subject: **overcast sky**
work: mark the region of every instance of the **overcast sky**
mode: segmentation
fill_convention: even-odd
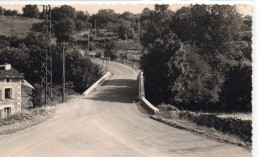
[[[105,4],[79,4],[75,5],[70,5],[73,7],[77,10],[87,11],[91,14],[94,14],[98,12],[98,10],[103,9],[111,9],[115,10],[116,13],[124,13],[122,12],[128,11],[134,13],[141,13],[143,9],[147,7],[147,8],[154,9],[154,4],[117,4],[113,5]],[[252,6],[244,4],[238,4],[237,7],[238,12],[242,13],[244,15],[252,15]],[[5,8],[5,9],[18,10],[21,14],[22,12],[22,7],[23,9],[24,5],[6,5],[2,4],[1,6]],[[175,11],[184,6],[186,6],[189,4],[171,4],[170,7],[171,10]],[[56,5],[52,5],[52,7],[58,6]],[[40,9],[41,11],[41,6],[38,6]]]

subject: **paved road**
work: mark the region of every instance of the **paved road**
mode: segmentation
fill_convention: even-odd
[[[0,156],[3,157],[96,157],[246,157],[251,156],[250,152],[239,147],[213,141],[190,132],[177,129],[153,120],[139,112],[134,101],[137,95],[136,82],[137,73],[129,67],[115,63],[109,63],[109,69],[114,75],[95,93],[87,97],[81,96],[75,96],[68,102],[63,104],[58,107],[56,116],[48,121],[22,131],[10,135],[0,136]]]

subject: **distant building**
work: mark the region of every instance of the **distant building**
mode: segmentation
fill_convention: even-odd
[[[115,42],[115,50],[118,56],[120,56],[121,59],[136,60],[138,60],[139,61],[142,54],[143,48],[140,42],[141,41],[135,40],[117,40],[119,41]]]
[[[130,54],[128,53],[133,54],[141,54],[141,53],[143,49],[143,48],[140,42],[135,40],[118,40],[115,44],[115,48],[117,52],[118,53],[125,54],[123,53]]]
[[[24,77],[22,73],[20,73],[13,68],[12,69],[11,64],[7,64],[3,65],[0,65],[0,118],[4,118],[10,115],[21,111],[21,106],[22,102],[21,97],[21,91],[22,85],[29,86],[27,87],[33,88],[25,79],[24,81]]]

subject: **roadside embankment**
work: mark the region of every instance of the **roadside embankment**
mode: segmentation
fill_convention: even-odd
[[[240,119],[228,118],[219,117],[213,114],[203,113],[198,113],[187,111],[181,111],[174,107],[170,105],[159,105],[160,113],[155,115],[151,116],[151,118],[177,128],[188,130],[196,133],[204,135],[212,139],[237,145],[242,146],[250,150],[252,146],[252,139],[251,141],[252,133],[252,129],[251,120],[244,120]]]
[[[24,110],[20,112],[3,119],[0,119],[0,135],[7,134],[11,134],[16,132],[27,128],[45,121],[53,116],[55,112],[55,106],[51,107],[44,108],[46,107],[37,108],[29,110]]]

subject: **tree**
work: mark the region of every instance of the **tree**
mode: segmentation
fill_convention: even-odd
[[[168,78],[169,66],[168,67],[169,60],[180,48],[181,50],[181,43],[178,39],[176,35],[176,34],[169,32],[169,34],[164,36],[162,39],[158,38],[148,45],[147,49],[147,53],[145,53],[141,59],[141,67],[144,71],[145,83],[146,94],[147,98],[156,104],[163,102],[168,102],[171,96],[170,85],[172,83],[171,79]]]
[[[97,14],[93,14],[90,18],[90,20],[89,20],[92,25],[92,27],[94,27],[96,22],[96,26],[100,28],[105,28],[108,22],[117,23],[118,17],[118,15],[116,14],[114,10],[110,9],[102,9],[100,10],[99,10]]]
[[[90,58],[86,57],[84,57],[74,49],[69,49],[71,50],[67,50],[66,59],[66,80],[69,81],[73,82],[75,91],[81,93],[83,92],[95,82],[101,76],[101,72],[99,67],[91,62]]]
[[[188,7],[184,7],[176,11],[176,13],[169,11],[167,5],[156,5],[155,10],[150,12],[150,16],[146,23],[147,27],[144,27],[144,32],[141,37],[141,44],[147,49],[147,53],[141,58],[141,65],[144,71],[146,93],[149,99],[157,103],[165,102],[189,109],[220,110],[228,110],[251,111],[251,96],[252,84],[251,76],[252,72],[251,59],[251,41],[241,35],[246,32],[250,32],[250,17],[242,18],[240,14],[236,12],[235,6],[225,5],[192,5]],[[179,50],[173,50],[177,43],[182,43]],[[160,77],[151,76],[156,73]]]
[[[75,19],[76,21],[76,11],[73,7],[66,5],[64,5],[58,8],[57,7],[52,9],[52,19],[54,27],[56,37],[58,42],[71,42],[75,39],[73,39],[73,34],[75,30],[76,24]]]
[[[106,39],[105,45],[105,49],[104,56],[107,57],[108,57],[112,60],[117,59],[117,57],[116,53],[114,49],[115,48],[115,44],[112,40]]]
[[[214,46],[216,48],[227,42],[233,41],[240,33],[241,24],[243,23],[243,19],[242,19],[240,14],[236,12],[235,6],[225,5],[193,5],[189,7],[184,7],[177,11],[176,12],[172,19],[171,26],[172,30],[180,37],[182,41],[189,41],[197,46],[204,47],[210,47]]]
[[[73,35],[73,33],[75,29],[75,24],[73,20],[71,19],[63,19],[61,20],[57,23],[54,25],[55,35],[57,39],[57,41],[61,43],[62,42],[66,42],[70,43],[74,40]]]
[[[162,38],[167,34],[171,31],[170,28],[171,19],[173,12],[168,9],[169,6],[167,5],[155,5],[156,9],[155,11],[151,11],[150,14],[149,21],[145,23],[144,32],[142,36],[140,37],[142,45],[146,48],[149,44],[154,42],[157,38]]]
[[[145,21],[150,19],[150,14],[152,11],[148,8],[144,8],[141,14],[140,21],[141,22]]]
[[[22,10],[23,10],[23,16],[26,17],[34,18],[38,18],[40,13],[39,14],[39,10],[37,6],[38,5],[34,5],[28,4],[30,5],[25,5]]]
[[[125,12],[120,15],[119,14],[119,18],[121,18],[127,21],[131,21],[133,19],[134,15],[131,13],[127,11]]]
[[[66,19],[70,19],[75,20],[76,18],[76,12],[75,8],[72,7],[68,5],[61,5],[63,6],[53,8],[52,11],[52,21],[55,23],[60,21],[61,20]]]
[[[90,16],[87,11],[86,13],[82,11],[78,11],[76,17],[76,25],[75,27],[77,31],[81,31],[82,30],[90,27],[92,25],[89,23],[88,22]]]
[[[18,11],[16,10],[11,10],[9,9],[5,11],[4,14],[4,15],[11,16],[17,16],[18,15]]]
[[[120,25],[118,27],[118,35],[120,39],[125,40],[129,39],[133,39],[135,35],[134,29],[132,28],[131,27],[129,22],[124,22],[122,21]]]

